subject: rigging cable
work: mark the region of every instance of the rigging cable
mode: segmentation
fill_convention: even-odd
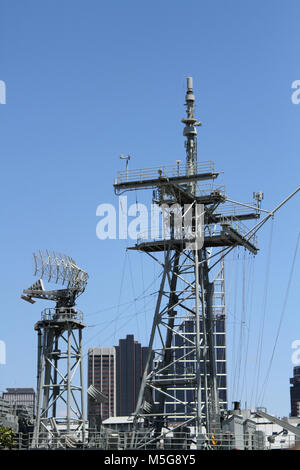
[[[234,279],[233,272],[234,258],[232,255],[230,258],[230,265],[229,262],[225,265],[228,266],[228,272],[230,272],[228,287],[227,288],[227,283],[225,283],[225,279],[224,278],[225,288],[225,298],[224,303],[225,307],[226,325],[226,329],[227,331],[228,319],[230,315],[231,317],[231,310],[229,306],[231,302],[231,295],[233,280]],[[228,391],[229,389],[229,383],[227,385]],[[229,381],[229,377],[227,377],[228,382]],[[227,354],[224,358],[226,359]],[[228,396],[227,399],[228,401]]]
[[[132,291],[134,299],[134,308],[136,320],[137,330],[138,335],[139,339],[141,338],[140,333],[139,322],[138,322],[136,304],[135,291],[134,286],[132,269],[131,264],[130,257],[128,257],[128,261],[130,276],[132,288]]]
[[[123,280],[125,275],[126,253],[125,252],[125,256],[123,270],[122,279],[118,304],[92,313],[91,315],[97,314],[103,312],[110,310],[117,309],[117,313],[114,318],[109,321],[105,320],[93,326],[103,325],[107,326],[102,326],[100,331],[98,330],[92,337],[88,338],[84,344],[85,345],[89,342],[94,338],[98,336],[101,331],[101,333],[108,327],[115,322],[114,337],[118,329],[117,328],[116,322],[123,317],[124,313],[128,312],[128,307],[138,301],[144,301],[144,309],[135,313],[138,315],[144,311],[145,314],[150,309],[146,309],[145,299],[150,297],[150,302],[146,303],[148,304],[153,302],[153,296],[159,292],[155,290],[149,294],[145,295],[153,286],[161,276],[162,274],[159,270],[158,274],[155,273],[154,279],[150,282],[148,286],[143,290],[141,294],[134,299],[128,302],[120,303],[120,297],[123,284]],[[121,313],[120,311],[120,307],[125,307]],[[133,315],[131,313],[125,318],[129,318]],[[150,310],[154,308],[152,306]]]
[[[141,275],[143,291],[145,290],[144,275],[143,264],[144,256],[140,256],[141,264]],[[148,331],[148,325],[146,313],[145,311],[144,320],[144,330]],[[144,309],[145,307],[145,298],[144,300]]]
[[[250,403],[253,403],[252,400],[255,396],[254,407],[257,403],[258,393],[259,388],[259,384],[261,369],[262,354],[264,334],[268,295],[269,291],[270,268],[271,262],[271,254],[273,237],[274,219],[272,218],[270,229],[267,258],[266,268],[263,297],[262,314],[260,327],[258,339],[257,351],[255,365],[253,385],[250,401]],[[254,390],[256,386],[256,391],[254,396]]]
[[[282,324],[287,304],[294,271],[295,264],[299,245],[300,237],[300,232],[299,232],[297,240],[291,268],[284,300],[282,309],[278,326],[275,340],[271,356],[266,375],[265,379],[263,384],[261,393],[259,397],[261,402],[263,401],[266,390],[267,385],[269,378],[272,365],[275,353]]]
[[[248,369],[249,353],[250,334],[251,328],[251,317],[252,319],[251,311],[252,313],[253,296],[254,288],[253,290],[254,280],[254,256],[250,255],[248,259],[248,265],[249,273],[247,285],[246,300],[246,304],[247,306],[246,311],[248,311],[249,322],[248,327],[245,322],[245,328],[247,328],[247,335],[246,346],[244,366],[244,371],[240,396],[243,396],[244,387],[246,388],[246,392],[245,401],[247,404],[247,379],[246,381]]]
[[[241,309],[240,331],[239,336],[239,343],[238,350],[240,351],[240,355],[241,355],[238,362],[237,383],[237,395],[238,397],[240,383],[241,367],[242,361],[243,363],[244,345],[244,329],[246,317],[245,302],[246,281],[245,268],[245,264],[246,254],[244,250],[244,252],[242,270],[242,289],[241,304],[242,302]]]
[[[122,274],[120,288],[118,302],[116,318],[118,317],[120,307],[121,297],[123,286],[124,279],[126,266],[126,262],[128,257],[128,253],[126,249],[123,264]],[[116,327],[117,323],[116,321],[115,325],[114,334],[114,341],[115,339]]]
[[[122,319],[126,319],[124,323],[117,328],[115,328],[114,332],[110,334],[111,335],[105,337],[106,340],[113,337],[115,338],[115,335],[117,331],[121,330],[124,326],[128,325],[128,318],[129,318],[133,317],[131,313],[130,313]],[[115,318],[108,322],[104,328],[101,328],[101,333],[105,331],[112,323],[118,321],[116,320],[120,320],[120,316],[119,318]],[[88,344],[93,339],[99,335],[99,331],[97,331],[97,333],[88,339],[83,345],[84,346]],[[147,303],[152,305],[148,308],[146,310],[147,312],[153,311],[153,303],[152,298],[151,301]],[[140,311],[135,314],[137,315],[142,315],[145,311],[145,310],[144,306]],[[84,358],[88,355],[88,352],[83,355],[83,359]]]
[[[236,336],[237,314],[237,302],[238,284],[240,264],[239,262],[238,264],[239,252],[237,252],[236,258],[233,253],[233,258],[235,258],[236,275],[235,280],[235,289],[234,296],[233,315],[234,320],[233,325],[233,337],[232,346],[233,344],[232,351],[232,370],[234,370],[233,379],[232,392],[232,396],[236,398],[236,386],[237,366],[238,354],[236,348]]]
[[[125,307],[119,315],[119,318],[123,317],[123,316],[127,311],[128,313],[129,306],[133,305],[136,300],[144,301],[144,304],[146,307],[145,300],[146,299],[153,296],[157,294],[157,290],[147,295],[136,298],[135,300],[123,303],[121,306]],[[117,315],[110,320],[105,319],[100,322],[93,324],[88,324],[87,326],[88,328],[92,328],[96,326],[103,325],[108,324],[106,323],[111,323],[117,320]],[[105,311],[115,309],[119,306],[116,305],[115,306],[102,310]]]

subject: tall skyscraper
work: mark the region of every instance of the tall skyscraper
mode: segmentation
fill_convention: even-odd
[[[291,416],[294,417],[300,417],[300,366],[295,366],[293,370],[293,378],[290,378],[290,384],[292,385],[290,388],[291,410]]]
[[[216,362],[216,374],[218,395],[221,409],[227,409],[227,383],[226,360],[226,343],[225,320],[225,316],[218,316],[214,322],[214,333],[215,345],[214,343]],[[175,357],[175,361],[173,365],[173,373],[178,374],[178,376],[182,375],[184,370],[186,377],[193,377],[196,369],[196,359],[195,354],[189,354],[190,347],[184,338],[178,335],[175,336],[173,345]],[[166,409],[168,413],[173,412],[182,413],[188,417],[191,415],[191,405],[195,404],[196,397],[195,397],[193,384],[191,379],[191,386],[178,387],[173,392],[173,400],[171,394],[166,400]],[[190,339],[192,345],[195,341],[195,322],[187,320],[182,323],[181,330],[183,336]],[[201,363],[201,374],[204,378],[204,362],[202,358]],[[204,403],[204,382],[202,382],[202,400]],[[200,329],[202,332],[202,320],[200,323]]]
[[[173,364],[164,371],[171,375],[178,376],[178,385],[172,389],[168,388],[168,395],[165,401],[165,406],[166,412],[180,415],[180,417],[174,419],[175,422],[182,421],[182,416],[191,417],[196,402],[195,389],[193,381],[196,370],[196,355],[194,351],[194,346],[196,339],[196,326],[192,316],[174,326],[180,334],[174,335],[171,349],[173,356]],[[222,263],[213,283],[213,303],[212,307],[213,311],[213,340],[216,374],[216,385],[220,409],[227,409],[228,405],[227,390],[226,344],[226,323],[225,290],[224,261]],[[199,323],[201,348],[200,372],[202,377],[201,384],[201,401],[205,403],[205,393],[211,394],[208,385],[205,391],[204,371],[206,366],[204,360],[203,338],[204,330],[203,320],[201,319]],[[181,386],[179,378],[184,376],[190,384],[186,383]],[[154,392],[154,402],[158,404],[158,394]]]
[[[112,416],[116,416],[116,399],[115,394],[116,390],[115,349],[114,347],[96,347],[88,349],[88,386],[93,385],[107,397],[107,399],[104,403],[98,404],[93,401],[89,395],[88,397],[88,416],[89,422],[93,422],[100,417],[102,421]]]
[[[135,340],[133,335],[129,334],[125,339],[119,339],[119,346],[111,347],[99,347],[89,348],[88,353],[88,386],[93,385],[108,398],[104,403],[98,404],[88,395],[88,418],[90,423],[99,423],[99,419],[102,421],[110,417],[117,416],[127,416],[134,412],[144,370],[148,349]]]
[[[140,388],[142,376],[145,366],[148,351],[148,347],[142,347],[140,343],[134,339],[134,335],[127,335],[125,339],[119,339],[119,345],[115,347],[116,351],[116,410],[118,416],[127,416],[134,412]]]

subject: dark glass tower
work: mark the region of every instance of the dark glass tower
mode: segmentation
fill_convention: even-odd
[[[290,384],[292,385],[290,388],[291,410],[291,416],[294,417],[299,417],[300,415],[300,366],[296,366],[293,370],[293,374],[294,374],[293,378],[290,378]]]
[[[147,347],[142,347],[140,343],[134,339],[134,335],[127,335],[125,339],[119,339],[119,345],[115,347],[116,351],[116,412],[118,416],[127,416],[134,412],[141,384],[141,381],[146,361],[148,349]]]
[[[216,362],[216,368],[217,388],[219,399],[220,409],[227,409],[227,382],[226,359],[226,341],[225,316],[221,315],[215,318],[214,325],[214,343]],[[191,383],[190,387],[185,385],[185,387],[178,387],[173,392],[174,398],[181,401],[181,404],[177,401],[171,399],[171,396],[166,402],[166,406],[167,412],[171,412],[184,413],[186,417],[191,416],[191,405],[194,405],[196,399],[193,384]],[[174,371],[178,376],[182,375],[184,370],[187,377],[193,377],[196,369],[196,359],[195,354],[189,355],[188,346],[184,346],[184,342],[181,336],[176,335],[175,338],[175,358],[177,362],[174,365]],[[182,325],[181,330],[185,337],[189,337],[193,343],[195,340],[194,322],[187,320]],[[202,386],[203,385],[204,363],[202,358],[201,365]],[[204,391],[202,388],[202,402],[205,402]],[[200,330],[203,331],[201,320],[200,325]],[[181,419],[174,420],[176,421]]]

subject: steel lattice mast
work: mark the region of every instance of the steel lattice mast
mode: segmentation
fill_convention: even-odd
[[[87,274],[78,267],[73,259],[64,255],[40,251],[38,254],[34,254],[35,268],[35,274],[39,274],[41,278],[45,278],[49,281],[59,282],[66,285],[65,289],[53,290],[45,290],[42,279],[40,279],[28,289],[24,290],[23,299],[33,303],[33,298],[56,301],[56,308],[48,308],[43,310],[41,318],[35,325],[38,336],[37,391],[37,412],[32,447],[43,447],[51,443],[51,447],[66,445],[72,447],[75,443],[71,438],[73,437],[83,443],[85,436],[84,396],[83,362],[82,357],[82,331],[85,326],[82,316],[82,312],[75,308],[75,301],[78,295],[84,292],[88,278]]]
[[[162,213],[163,225],[161,236],[151,240],[141,240],[131,249],[143,251],[157,261],[163,268],[149,343],[149,353],[135,412],[135,430],[131,445],[136,448],[155,446],[162,435],[163,429],[171,425],[173,432],[186,430],[187,426],[194,426],[198,437],[203,432],[220,433],[220,400],[218,394],[215,349],[215,325],[220,319],[214,306],[214,269],[220,270],[226,252],[237,246],[242,246],[255,255],[257,251],[254,238],[249,239],[241,229],[242,220],[260,218],[259,204],[250,212],[241,211],[228,207],[223,189],[212,184],[218,175],[212,162],[197,162],[197,126],[201,125],[195,117],[193,86],[190,76],[187,80],[186,105],[186,118],[181,121],[185,124],[183,134],[186,138],[186,164],[181,166],[178,161],[176,168],[164,167],[130,171],[120,172],[114,186],[116,192],[146,188],[157,188],[155,201]],[[219,251],[213,254],[211,250],[220,247]]]

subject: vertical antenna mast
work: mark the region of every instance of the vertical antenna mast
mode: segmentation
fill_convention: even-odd
[[[241,221],[259,217],[259,212],[243,213],[226,206],[226,197],[222,187],[216,187],[212,182],[219,174],[215,172],[213,162],[197,162],[197,126],[201,125],[195,117],[195,101],[192,78],[188,76],[185,100],[186,116],[183,120],[186,154],[185,170],[181,171],[180,162],[176,160],[177,166],[135,170],[119,175],[114,185],[116,193],[138,189],[156,188],[160,195],[157,201],[164,217],[163,210],[169,218],[166,230],[154,239],[138,239],[136,244],[128,249],[142,251],[158,262],[163,269],[149,342],[149,352],[134,415],[134,427],[130,448],[158,448],[169,432],[173,433],[174,444],[179,434],[187,438],[193,432],[199,449],[204,446],[203,435],[214,436],[221,433],[221,415],[227,407],[226,353],[225,330],[225,306],[216,306],[217,297],[221,293],[213,287],[220,282],[222,269],[217,267],[229,250],[240,245],[254,254],[258,252],[254,240],[250,242],[245,236]],[[198,195],[197,183],[203,184]],[[175,220],[179,213],[181,224]],[[195,243],[190,243],[191,235]]]
[[[183,134],[186,138],[185,144],[186,150],[186,174],[189,176],[195,175],[197,172],[197,133],[196,126],[202,125],[196,119],[194,115],[195,109],[194,105],[195,99],[193,91],[193,81],[192,77],[187,77],[187,85],[186,100],[185,104],[187,117],[181,121],[186,125],[183,131]],[[187,189],[191,194],[196,195],[196,190],[197,186],[196,181],[188,183]]]

